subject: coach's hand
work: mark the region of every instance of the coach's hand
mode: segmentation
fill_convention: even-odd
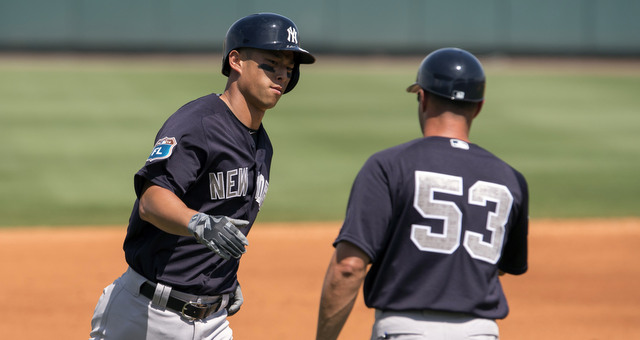
[[[232,257],[237,259],[246,252],[245,246],[249,244],[247,239],[237,227],[247,226],[249,221],[230,218],[225,216],[212,216],[202,213],[197,213],[191,219],[188,225],[188,228],[198,242],[203,244],[223,258],[227,260]]]

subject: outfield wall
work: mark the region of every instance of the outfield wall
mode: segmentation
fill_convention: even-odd
[[[61,0],[0,0],[0,50],[90,50],[147,51],[220,51],[226,29],[237,19],[248,14],[265,11],[275,12],[288,16],[296,22],[301,32],[303,46],[316,52],[379,53],[421,53],[441,46],[458,46],[480,53],[532,53],[553,54],[640,55],[640,1],[636,0],[419,0],[264,0]]]

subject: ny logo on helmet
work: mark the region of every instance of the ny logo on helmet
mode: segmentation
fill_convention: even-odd
[[[295,28],[291,27],[290,26],[287,30],[288,34],[288,38],[287,39],[288,41],[293,43],[298,44],[297,36],[297,32]]]

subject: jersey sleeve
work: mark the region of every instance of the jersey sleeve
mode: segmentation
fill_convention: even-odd
[[[135,191],[138,198],[140,197],[142,188],[145,182],[148,181],[171,191],[179,197],[182,197],[192,184],[196,181],[207,157],[206,143],[202,142],[204,138],[202,131],[202,125],[193,127],[189,130],[184,126],[176,125],[178,126],[164,126],[157,135],[157,141],[151,154],[142,168],[136,174],[134,180]],[[154,153],[162,146],[162,141],[167,139],[172,140],[176,144],[161,157],[154,157]],[[205,148],[201,147],[203,144]]]
[[[516,172],[517,177],[522,195],[522,200],[513,208],[517,213],[514,219],[515,222],[509,232],[504,248],[502,256],[498,265],[499,269],[504,272],[515,275],[519,275],[525,273],[528,268],[528,229],[529,213],[528,209],[529,201],[528,187],[525,179],[520,173]]]
[[[370,158],[361,169],[353,183],[347,207],[347,211],[343,225],[334,245],[342,241],[347,241],[355,245],[368,255],[372,262],[374,262],[388,239],[387,234],[389,226],[392,208],[389,186],[389,178],[381,163],[376,158]]]

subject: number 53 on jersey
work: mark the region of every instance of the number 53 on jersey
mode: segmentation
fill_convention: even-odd
[[[411,239],[418,249],[422,251],[451,254],[458,249],[461,243],[469,254],[473,258],[493,264],[497,263],[500,257],[503,245],[505,233],[505,226],[508,221],[513,202],[513,196],[506,186],[484,181],[476,181],[468,190],[468,205],[486,206],[489,201],[494,202],[496,206],[495,211],[489,212],[485,228],[491,232],[490,242],[483,241],[483,234],[467,230],[462,233],[462,213],[459,208],[454,202],[434,198],[436,192],[459,196],[463,196],[463,178],[439,173],[422,171],[415,171],[415,186],[414,207],[424,218],[443,220],[443,233],[434,233],[431,226],[416,224],[412,225]]]

